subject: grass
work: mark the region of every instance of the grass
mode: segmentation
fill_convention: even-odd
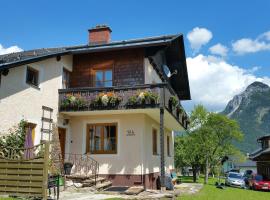
[[[226,187],[226,189],[219,189],[215,187],[215,183],[218,179],[211,179],[210,177],[208,184],[203,186],[203,188],[199,193],[192,195],[184,195],[177,199],[186,200],[265,200],[270,199],[270,192],[256,191],[242,189],[238,188]],[[183,177],[181,182],[192,182],[192,178],[190,177]],[[199,179],[199,183],[203,183],[203,179]]]

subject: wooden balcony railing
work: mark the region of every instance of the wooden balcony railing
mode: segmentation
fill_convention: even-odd
[[[112,110],[131,109],[154,108],[158,108],[164,103],[165,108],[172,114],[179,123],[181,123],[184,128],[187,128],[188,123],[188,119],[187,115],[181,105],[179,100],[172,89],[165,83],[158,84],[148,84],[132,86],[120,87],[115,87],[95,88],[91,87],[87,88],[79,88],[59,89],[59,111],[62,112],[87,111],[102,110]]]

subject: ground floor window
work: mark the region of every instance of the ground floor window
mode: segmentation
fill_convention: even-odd
[[[167,156],[171,156],[170,151],[170,136],[167,136]]]
[[[152,131],[152,145],[153,155],[157,155],[158,154],[157,149],[157,130],[153,128]]]
[[[87,127],[86,149],[86,153],[97,154],[116,154],[117,152],[117,124],[113,123],[105,124],[89,124]]]

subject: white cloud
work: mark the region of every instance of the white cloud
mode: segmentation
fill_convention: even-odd
[[[270,41],[270,31],[266,32],[262,34],[262,38],[266,38],[265,39]]]
[[[238,54],[242,54],[253,53],[261,51],[270,50],[270,31],[269,31],[262,34],[255,39],[247,38],[243,38],[232,43],[233,50]]]
[[[270,85],[270,77],[257,77],[250,71],[245,69],[238,66],[232,65],[221,59],[216,58],[216,60],[214,56],[206,56],[201,54],[195,57],[191,57],[187,58],[187,62],[190,85],[192,101],[191,104],[197,104],[201,103],[211,110],[216,111],[222,111],[225,107],[227,105],[228,101],[232,99],[234,95],[238,94],[244,90],[248,85],[255,81],[260,81],[266,83]],[[257,68],[252,69],[256,70]]]
[[[12,53],[17,52],[23,51],[23,49],[22,49],[17,46],[12,46],[7,48],[3,47],[0,43],[0,55]]]
[[[227,47],[219,43],[215,45],[209,48],[209,49],[212,54],[219,55],[225,57],[227,55],[228,49]]]
[[[197,27],[195,28],[187,34],[187,38],[189,41],[193,50],[198,51],[201,47],[209,42],[212,38],[213,37],[212,32],[205,28],[201,28]]]

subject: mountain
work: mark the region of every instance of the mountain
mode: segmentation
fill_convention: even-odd
[[[240,94],[234,96],[232,100],[230,100],[225,109],[222,113],[235,120],[239,122],[241,130],[244,134],[244,140],[236,144],[236,145],[241,151],[250,153],[258,148],[259,146],[257,142],[257,138],[266,134],[270,134],[270,87],[264,83],[258,82],[254,82],[246,88],[246,90]]]

